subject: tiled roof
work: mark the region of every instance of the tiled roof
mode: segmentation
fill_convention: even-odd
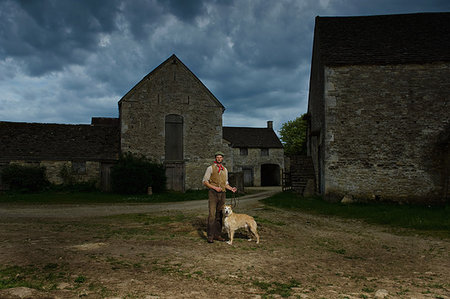
[[[5,122],[0,122],[0,160],[12,160],[17,159],[42,160],[46,159],[53,160],[67,160],[71,159],[76,160],[114,160],[118,159],[119,153],[119,128],[117,125],[111,126],[103,125],[99,126],[91,125],[78,125],[56,124]]]
[[[279,139],[272,128],[259,128],[237,127],[223,127],[223,138],[231,143],[232,147],[262,148],[281,148],[283,147]]]
[[[391,15],[351,17],[316,17],[314,51],[318,51],[321,60],[324,65],[378,64],[425,63],[450,61],[450,13],[421,13],[417,14]]]

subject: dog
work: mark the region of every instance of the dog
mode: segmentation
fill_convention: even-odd
[[[253,217],[245,214],[237,214],[233,213],[231,205],[224,205],[223,210],[223,226],[228,234],[229,241],[226,242],[232,246],[235,231],[240,228],[246,228],[250,234],[253,234],[256,238],[256,243],[259,244],[259,236],[257,232],[257,226],[256,222]],[[251,237],[248,241],[252,241]]]

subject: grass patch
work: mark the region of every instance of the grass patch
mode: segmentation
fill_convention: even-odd
[[[283,192],[262,200],[263,203],[281,208],[290,209],[295,209],[314,214],[329,215],[352,219],[359,219],[369,223],[387,225],[394,227],[412,229],[436,236],[450,238],[450,205],[436,207],[432,207],[416,205],[403,205],[383,203],[364,203],[346,204],[326,202],[319,197],[307,198],[302,197],[292,192]]]
[[[11,266],[0,266],[0,289],[4,289],[20,287],[26,287],[41,290],[54,288],[57,282],[66,280],[68,275],[58,264],[48,264],[42,267],[32,265],[24,266],[19,266],[15,265]]]
[[[288,282],[289,283],[271,282],[267,282],[255,280],[253,281],[253,285],[254,285],[264,291],[266,296],[262,296],[265,297],[271,295],[277,294],[284,298],[286,297],[290,297],[292,294],[292,288],[295,287],[299,287],[300,283],[293,279]]]

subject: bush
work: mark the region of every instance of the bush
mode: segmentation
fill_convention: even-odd
[[[112,190],[115,192],[125,194],[139,194],[146,193],[148,187],[152,187],[153,192],[157,193],[165,190],[166,180],[165,171],[162,165],[154,163],[143,157],[136,157],[129,153],[121,156],[117,164],[111,169]]]
[[[11,164],[4,168],[2,172],[2,181],[7,184],[11,190],[26,192],[32,192],[41,191],[47,187],[49,183],[46,177],[46,167],[30,166],[24,166],[15,164]]]

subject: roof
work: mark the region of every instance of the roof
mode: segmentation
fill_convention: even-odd
[[[232,147],[262,148],[283,148],[282,144],[272,128],[259,128],[237,127],[223,127],[223,138],[231,143]]]
[[[198,82],[201,87],[204,88],[207,93],[208,93],[215,104],[225,110],[225,108],[221,103],[214,95],[188,67],[174,54],[171,56],[152,71],[148,74],[129,91],[119,100],[119,104],[124,100],[134,93],[142,84],[144,84],[147,79],[152,76],[159,70],[164,67],[168,64],[178,64],[182,66],[184,68],[193,76],[194,80]]]
[[[444,13],[426,13],[395,15],[363,16],[357,17],[316,17],[314,51],[318,51],[321,60],[324,65],[378,64],[426,63],[450,61],[450,12]]]
[[[54,124],[32,123],[8,122],[0,122],[0,160],[46,160],[116,160],[119,156],[119,127],[116,125],[107,126]]]

